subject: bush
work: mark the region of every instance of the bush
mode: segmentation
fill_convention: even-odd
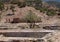
[[[47,15],[50,16],[52,16],[56,15],[56,12],[52,10],[50,11],[51,10],[47,11]]]
[[[0,10],[3,10],[4,9],[4,5],[1,1],[0,3]]]

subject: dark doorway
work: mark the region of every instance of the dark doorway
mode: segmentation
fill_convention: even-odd
[[[20,21],[20,19],[18,18],[14,18],[12,22],[10,23],[19,23]]]
[[[0,41],[0,42],[4,42],[5,41]]]

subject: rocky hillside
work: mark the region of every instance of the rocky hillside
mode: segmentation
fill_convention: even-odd
[[[41,0],[39,0],[37,1],[37,0],[27,0],[24,2],[19,1],[19,2],[15,3],[17,0],[13,0],[12,3],[9,3],[9,4],[0,3],[0,11],[1,11],[1,15],[9,14],[6,16],[7,19],[6,21],[8,20],[8,21],[13,20],[15,18],[19,17],[19,18],[23,16],[24,17],[24,15],[27,13],[27,15],[29,10],[31,10],[34,13],[43,19],[42,20],[45,23],[46,22],[47,23],[46,21],[48,21],[48,23],[53,23],[51,22],[53,18],[49,20],[50,15],[51,17],[54,17],[56,15],[56,10],[55,9],[56,9],[55,7],[51,7],[51,6],[49,6],[49,5],[41,1]],[[2,5],[3,5],[3,8],[2,8]],[[11,14],[13,15],[11,16]],[[5,18],[4,18],[5,19]],[[56,19],[56,18],[55,18]],[[9,19],[10,19],[10,20]]]

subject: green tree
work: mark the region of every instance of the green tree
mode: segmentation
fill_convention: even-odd
[[[30,28],[34,28],[36,22],[41,22],[41,18],[40,18],[34,13],[30,10],[26,16],[25,18],[27,23],[30,23]]]

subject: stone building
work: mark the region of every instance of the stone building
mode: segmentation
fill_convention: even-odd
[[[47,37],[45,36],[50,37],[49,33],[50,34],[54,32],[52,31],[45,31],[47,32],[43,31],[38,31],[32,32],[34,31],[30,31],[26,32],[28,31],[21,31],[23,30],[19,31],[21,30],[14,31],[16,30],[10,31],[8,30],[4,31],[0,31],[0,39],[1,37],[0,42],[47,42],[47,39],[43,39]],[[40,37],[39,38],[39,36],[40,36]]]

